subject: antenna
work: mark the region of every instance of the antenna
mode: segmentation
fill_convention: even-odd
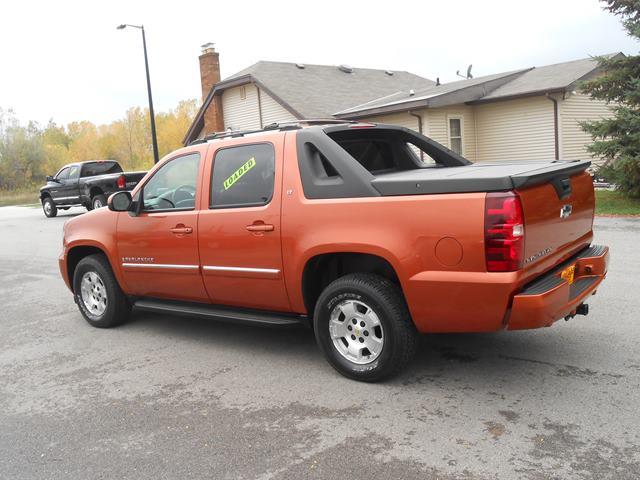
[[[473,75],[471,74],[472,64],[470,64],[467,69],[466,76],[461,74],[459,70],[456,71],[456,75],[462,78],[469,79],[473,78]]]

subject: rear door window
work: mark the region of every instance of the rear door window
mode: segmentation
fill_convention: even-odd
[[[223,208],[242,207],[266,205],[270,202],[273,195],[275,174],[275,151],[273,145],[269,143],[262,143],[221,149],[215,155],[212,172],[210,208]]]

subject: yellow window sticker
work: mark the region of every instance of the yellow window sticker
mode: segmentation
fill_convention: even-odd
[[[244,175],[249,171],[256,166],[255,157],[252,157],[244,164],[239,168],[230,176],[225,180],[223,184],[226,191],[232,186]]]

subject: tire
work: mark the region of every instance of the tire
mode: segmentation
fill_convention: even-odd
[[[91,199],[91,204],[92,210],[94,209],[101,208],[107,206],[107,200],[106,196],[102,194],[98,194]]]
[[[51,218],[56,217],[57,213],[57,208],[51,197],[46,196],[42,201],[42,203],[43,211],[46,217]]]
[[[76,303],[85,320],[92,326],[100,328],[110,328],[121,324],[127,320],[131,311],[131,307],[126,296],[122,291],[105,256],[101,254],[94,254],[83,258],[78,264],[75,270],[73,279],[74,293]]]
[[[337,371],[348,378],[368,382],[374,382],[389,378],[400,372],[410,361],[416,352],[419,337],[411,318],[401,291],[396,285],[383,277],[371,274],[350,274],[336,280],[326,287],[316,302],[314,317],[314,328],[316,340],[326,359]]]

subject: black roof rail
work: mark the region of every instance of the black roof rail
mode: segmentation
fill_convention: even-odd
[[[312,119],[302,119],[290,121],[282,122],[275,122],[264,127],[265,130],[271,130],[281,128],[284,126],[297,125],[311,125],[334,124],[341,124],[370,123],[368,122],[361,122],[353,120],[346,120],[331,118],[316,118]]]
[[[317,118],[313,119],[301,119],[292,121],[280,122],[274,122],[265,126],[261,129],[245,130],[229,130],[210,134],[201,139],[197,139],[189,143],[189,145],[195,145],[205,143],[211,140],[217,139],[241,137],[245,135],[250,134],[276,130],[293,130],[302,128],[301,125],[305,125],[340,124],[348,124],[371,123],[354,120],[346,120],[331,118]]]
[[[189,143],[190,146],[205,143],[211,140],[217,139],[241,137],[247,134],[254,133],[258,133],[263,131],[263,129],[257,129],[253,130],[228,130],[219,132],[215,132],[207,135],[201,139],[197,139]]]

